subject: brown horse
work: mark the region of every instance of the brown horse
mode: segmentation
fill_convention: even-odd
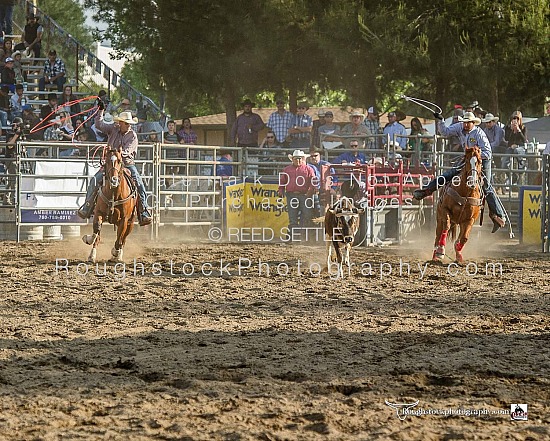
[[[464,159],[465,163],[460,175],[454,177],[444,188],[437,205],[437,226],[434,251],[432,261],[441,262],[445,255],[446,240],[448,235],[453,239],[457,236],[457,227],[460,226],[460,232],[454,246],[457,262],[461,263],[464,261],[462,253],[463,248],[468,240],[473,224],[479,216],[482,203],[481,193],[482,181],[482,165],[480,148],[476,147],[466,148]]]
[[[117,232],[117,238],[111,252],[111,261],[120,262],[123,256],[123,248],[127,237],[133,229],[133,225],[136,214],[136,208],[137,194],[136,189],[132,182],[130,174],[124,167],[120,151],[110,149],[104,155],[104,164],[103,185],[99,188],[97,202],[94,211],[93,235],[87,235],[82,238],[84,242],[93,246],[88,261],[95,263],[97,256],[97,247],[100,241],[100,234],[102,223],[106,221],[114,224]]]

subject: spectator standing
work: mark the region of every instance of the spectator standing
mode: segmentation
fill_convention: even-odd
[[[133,115],[135,112],[131,110],[131,103],[129,99],[127,98],[123,98],[119,105],[114,108],[114,112],[117,114],[123,112],[128,112],[128,111],[132,112]]]
[[[1,48],[0,49],[0,69],[4,68],[5,63],[5,59],[8,57],[12,57],[13,59],[13,42],[11,38],[6,38],[3,43]]]
[[[309,108],[307,102],[300,102],[297,107],[297,113],[293,117],[291,121],[291,128],[289,128],[290,146],[296,149],[310,148],[311,140],[311,134],[313,122],[311,116],[307,115],[306,112]]]
[[[489,141],[493,153],[503,153],[504,151],[503,145],[505,133],[503,128],[498,124],[499,118],[488,112],[485,117],[482,121],[485,125],[483,129]]]
[[[341,139],[339,136],[340,132],[340,126],[334,123],[334,117],[332,111],[325,111],[325,124],[319,127],[319,135],[321,146],[326,149],[331,149],[339,146],[342,144]]]
[[[424,138],[423,139],[421,136],[408,138],[408,145],[409,149],[414,151],[418,153],[423,152],[431,152],[433,144],[433,139],[428,137]],[[422,135],[431,136],[427,129],[423,127],[420,121],[417,117],[413,117],[411,121],[411,126],[410,135],[413,136]]]
[[[314,168],[317,180],[317,194],[314,195],[314,201],[313,216],[317,217],[321,215],[321,203],[326,208],[330,201],[330,191],[326,190],[325,182],[323,182],[323,175],[322,170],[323,166],[328,166],[332,165],[328,161],[321,159],[321,154],[320,150],[316,150],[311,153],[309,165]],[[335,173],[335,170],[331,167],[326,174],[331,180],[330,184]]]
[[[326,113],[324,109],[318,109],[318,119],[314,121],[312,126],[311,145],[311,150],[313,150],[320,147],[320,141],[319,128],[326,124],[325,115]]]
[[[395,140],[400,146],[402,150],[406,150],[406,146],[407,140],[406,136],[407,134],[405,127],[401,123],[397,121],[397,115],[395,111],[393,111],[388,113],[388,122],[384,128],[383,133],[389,136],[391,141]]]
[[[306,154],[301,150],[293,150],[295,151],[287,156],[293,163],[285,168],[280,172],[278,194],[281,197],[286,196],[289,221],[288,227],[292,235],[293,229],[300,227],[308,227],[311,225],[313,201],[312,197],[315,192],[315,173],[312,167],[306,165],[306,159],[310,156]]]
[[[367,112],[367,116],[364,120],[363,123],[372,135],[377,135],[383,133],[380,127],[378,110],[374,107],[369,107]],[[367,149],[379,149],[381,145],[381,138],[373,137],[367,139],[366,146]]]
[[[15,79],[14,60],[11,56],[5,59],[5,64],[2,70],[1,75],[1,84],[8,86],[11,92],[15,92]]]
[[[507,147],[505,154],[525,155],[526,151],[524,146],[528,141],[527,134],[527,130],[522,120],[522,114],[519,110],[515,110],[512,114],[508,123],[505,128],[505,132],[504,136]],[[527,165],[525,156],[517,156],[518,170],[525,170]],[[502,168],[509,168],[510,166],[511,156],[503,156]]]
[[[277,142],[275,131],[270,130],[266,133],[266,137],[262,141],[260,145],[260,149],[272,149],[281,148],[281,144],[280,146]],[[260,154],[259,162],[273,162],[274,160],[269,156],[269,152],[263,150]],[[261,175],[265,175],[272,174],[272,170],[268,168],[260,166],[258,172]]]
[[[180,140],[180,136],[176,132],[176,125],[175,121],[171,120],[167,123],[168,130],[163,133],[163,144],[179,144]],[[184,154],[183,149],[173,148],[166,148],[166,159],[179,159],[184,158]],[[180,174],[180,168],[176,165],[167,167],[167,169],[169,174]]]
[[[22,42],[15,46],[15,50],[26,51],[32,51],[34,55],[34,58],[40,58],[41,45],[41,41],[43,32],[43,28],[38,22],[39,18],[33,13],[30,13],[27,17],[27,23],[24,28],[22,36]]]
[[[63,91],[63,86],[66,81],[66,74],[65,65],[61,58],[57,57],[57,52],[54,50],[50,50],[48,54],[48,58],[45,62],[44,67],[44,75],[39,80],[39,90],[44,92],[46,84],[56,85],[59,92]]]
[[[359,111],[353,111],[349,117],[350,121],[341,131],[341,136],[348,136],[348,138],[344,139],[343,142],[345,146],[351,146],[351,140],[349,137],[350,135],[357,136],[362,136],[363,140],[366,140],[366,135],[370,135],[371,133],[367,127],[363,123],[364,118],[364,114]]]
[[[168,131],[164,132],[163,137],[165,145],[166,144],[178,144],[180,140],[180,137],[176,131],[176,125],[175,121],[171,120],[167,122],[167,125]]]
[[[182,125],[180,129],[177,133],[180,138],[180,144],[184,144],[195,145],[198,139],[196,132],[192,129],[192,125],[190,119],[191,118],[183,118]]]
[[[252,108],[256,105],[248,99],[242,103],[243,113],[238,116],[231,130],[231,143],[235,144],[239,147],[258,147],[258,134],[265,126],[260,116],[252,112]]]
[[[273,131],[276,137],[276,140],[279,145],[284,145],[287,139],[288,135],[288,131],[292,124],[293,114],[285,110],[285,102],[281,99],[277,99],[276,102],[277,110],[270,115],[268,120],[267,127]]]
[[[13,28],[13,19],[12,21],[13,13],[13,9],[15,4],[15,0],[0,0],[0,35],[4,34],[5,35],[11,35]]]
[[[17,141],[24,138],[22,126],[23,122],[21,118],[15,117],[12,126],[7,132],[6,137],[6,150],[5,157],[11,161],[6,163],[8,174],[15,175],[17,172],[17,165],[15,161],[17,154]],[[7,184],[7,188],[8,192],[5,194],[4,201],[5,205],[11,205],[15,202],[12,196],[12,192],[16,193],[16,185],[17,181],[16,176],[9,176]]]

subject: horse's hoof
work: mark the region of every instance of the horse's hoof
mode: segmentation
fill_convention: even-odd
[[[85,244],[90,245],[94,244],[93,243],[93,235],[84,235],[82,238],[82,240]]]
[[[88,262],[91,263],[96,263],[96,259],[97,253],[95,247],[91,252],[88,258]]]

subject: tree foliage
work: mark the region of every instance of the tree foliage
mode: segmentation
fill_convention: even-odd
[[[385,108],[408,105],[399,98],[404,93],[436,101],[444,109],[457,102],[464,104],[476,100],[495,113],[520,108],[530,114],[539,114],[549,87],[549,0],[525,0],[521,3],[510,0],[444,0],[432,4],[417,0],[388,0],[384,1],[350,0],[339,2],[324,0],[236,0],[230,1],[194,0],[86,0],[86,5],[110,25],[106,35],[119,50],[132,50],[140,55],[134,65],[152,95],[165,96],[168,110],[177,116],[226,110],[230,119],[235,113],[236,105],[244,97],[257,98],[265,105],[271,104],[276,95],[287,94],[292,104],[304,98],[315,104],[331,104],[333,99],[341,100],[338,104],[364,107],[376,104]]]

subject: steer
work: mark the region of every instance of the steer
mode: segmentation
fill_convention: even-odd
[[[359,215],[363,213],[365,209],[356,207],[353,200],[350,198],[343,197],[334,204],[326,213],[324,222],[325,228],[327,247],[327,267],[330,274],[333,261],[338,265],[338,270],[337,277],[343,277],[343,264],[348,265],[348,273],[351,268],[350,259],[350,252],[354,238],[358,230],[360,221]]]

